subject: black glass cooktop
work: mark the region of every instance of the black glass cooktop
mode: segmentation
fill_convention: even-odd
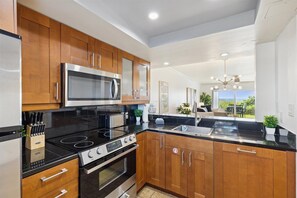
[[[124,131],[111,129],[101,129],[99,130],[93,130],[75,133],[65,136],[58,137],[49,139],[47,139],[47,142],[54,144],[72,151],[78,152],[89,149],[90,148],[104,144],[114,139],[124,136],[129,133]]]

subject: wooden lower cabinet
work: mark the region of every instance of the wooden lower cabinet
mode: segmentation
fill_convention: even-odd
[[[173,135],[166,135],[166,189],[173,192],[186,197],[203,198],[213,198],[213,142],[209,141]]]
[[[290,165],[296,166],[294,161],[289,162],[289,152],[266,149],[255,147],[223,143],[214,143],[215,155],[214,167],[215,173],[215,198],[247,198],[251,197],[256,198],[262,198],[266,197],[273,198],[291,198],[295,197],[293,190],[287,187],[292,186],[289,181],[295,180],[290,177],[295,177],[295,173],[290,174],[288,170]]]
[[[136,136],[137,138],[137,143],[139,146],[136,151],[136,181],[137,191],[141,189],[144,185],[146,182],[146,163],[145,159],[146,153],[145,155],[146,141],[146,133],[141,133]]]
[[[68,162],[59,165],[31,176],[27,177],[22,180],[22,198],[40,198],[55,197],[59,195],[64,192],[65,193],[63,197],[69,197],[73,198],[78,197],[78,174],[79,168],[78,163],[78,159],[75,159]],[[49,178],[49,177],[57,174],[58,173],[62,173],[45,181],[42,181],[42,178]]]
[[[147,142],[146,151],[146,173],[147,183],[148,183],[161,188],[165,188],[165,134],[158,133],[152,132],[146,132],[146,144]]]

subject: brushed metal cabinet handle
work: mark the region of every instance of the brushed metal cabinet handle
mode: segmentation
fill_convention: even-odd
[[[56,89],[56,93],[55,98],[58,102],[59,98],[59,82],[56,82],[55,85]]]
[[[92,64],[94,68],[95,65],[95,60],[94,51],[92,54]]]
[[[58,176],[67,172],[68,172],[68,169],[64,168],[62,169],[60,169],[62,170],[58,173],[48,177],[42,177],[41,180],[43,182],[45,182]]]
[[[192,152],[190,152],[189,155],[189,167],[191,167],[192,163]]]
[[[239,152],[252,154],[256,154],[257,153],[256,150],[250,150],[252,151],[248,150],[242,150],[244,149],[237,148],[238,153]]]
[[[163,136],[161,134],[160,139],[160,149],[164,148],[163,147],[163,140],[162,142]]]
[[[182,151],[181,157],[182,163],[183,166],[184,164],[184,151]]]
[[[101,70],[102,66],[102,57],[100,53],[99,55],[99,67]]]
[[[68,194],[68,191],[64,189],[62,189],[60,194],[55,197],[55,198],[59,198],[66,194],[67,192]]]

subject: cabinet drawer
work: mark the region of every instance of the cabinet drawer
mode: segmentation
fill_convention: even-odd
[[[271,159],[273,159],[274,155],[274,150],[270,149],[266,149],[257,147],[241,145],[236,144],[222,143],[222,151],[225,152],[235,153],[242,154],[253,155],[259,157]]]
[[[178,147],[186,149],[198,151],[212,154],[213,152],[213,142],[211,141],[198,139],[190,137],[186,137],[175,135],[170,135],[166,134],[166,140],[165,142],[166,146],[174,147]]]
[[[63,197],[64,198],[77,198],[78,196],[78,179],[76,179],[67,184],[63,185],[60,187],[54,188],[56,189],[52,191],[41,196],[39,197],[42,198],[53,198],[59,196]]]
[[[22,180],[22,192],[23,198],[30,197],[38,197],[45,194],[55,190],[60,189],[60,187],[74,180],[78,181],[78,170],[79,172],[78,163],[78,159],[75,159],[68,162],[59,165],[52,168],[36,174],[32,176],[26,178]]]

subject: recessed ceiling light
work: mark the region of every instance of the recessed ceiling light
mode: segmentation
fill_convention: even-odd
[[[171,63],[167,62],[162,63],[166,66],[167,66]]]
[[[159,14],[155,12],[150,12],[148,16],[151,20],[155,20],[159,18]]]
[[[225,57],[229,55],[228,53],[223,53],[222,52],[221,57]]]

